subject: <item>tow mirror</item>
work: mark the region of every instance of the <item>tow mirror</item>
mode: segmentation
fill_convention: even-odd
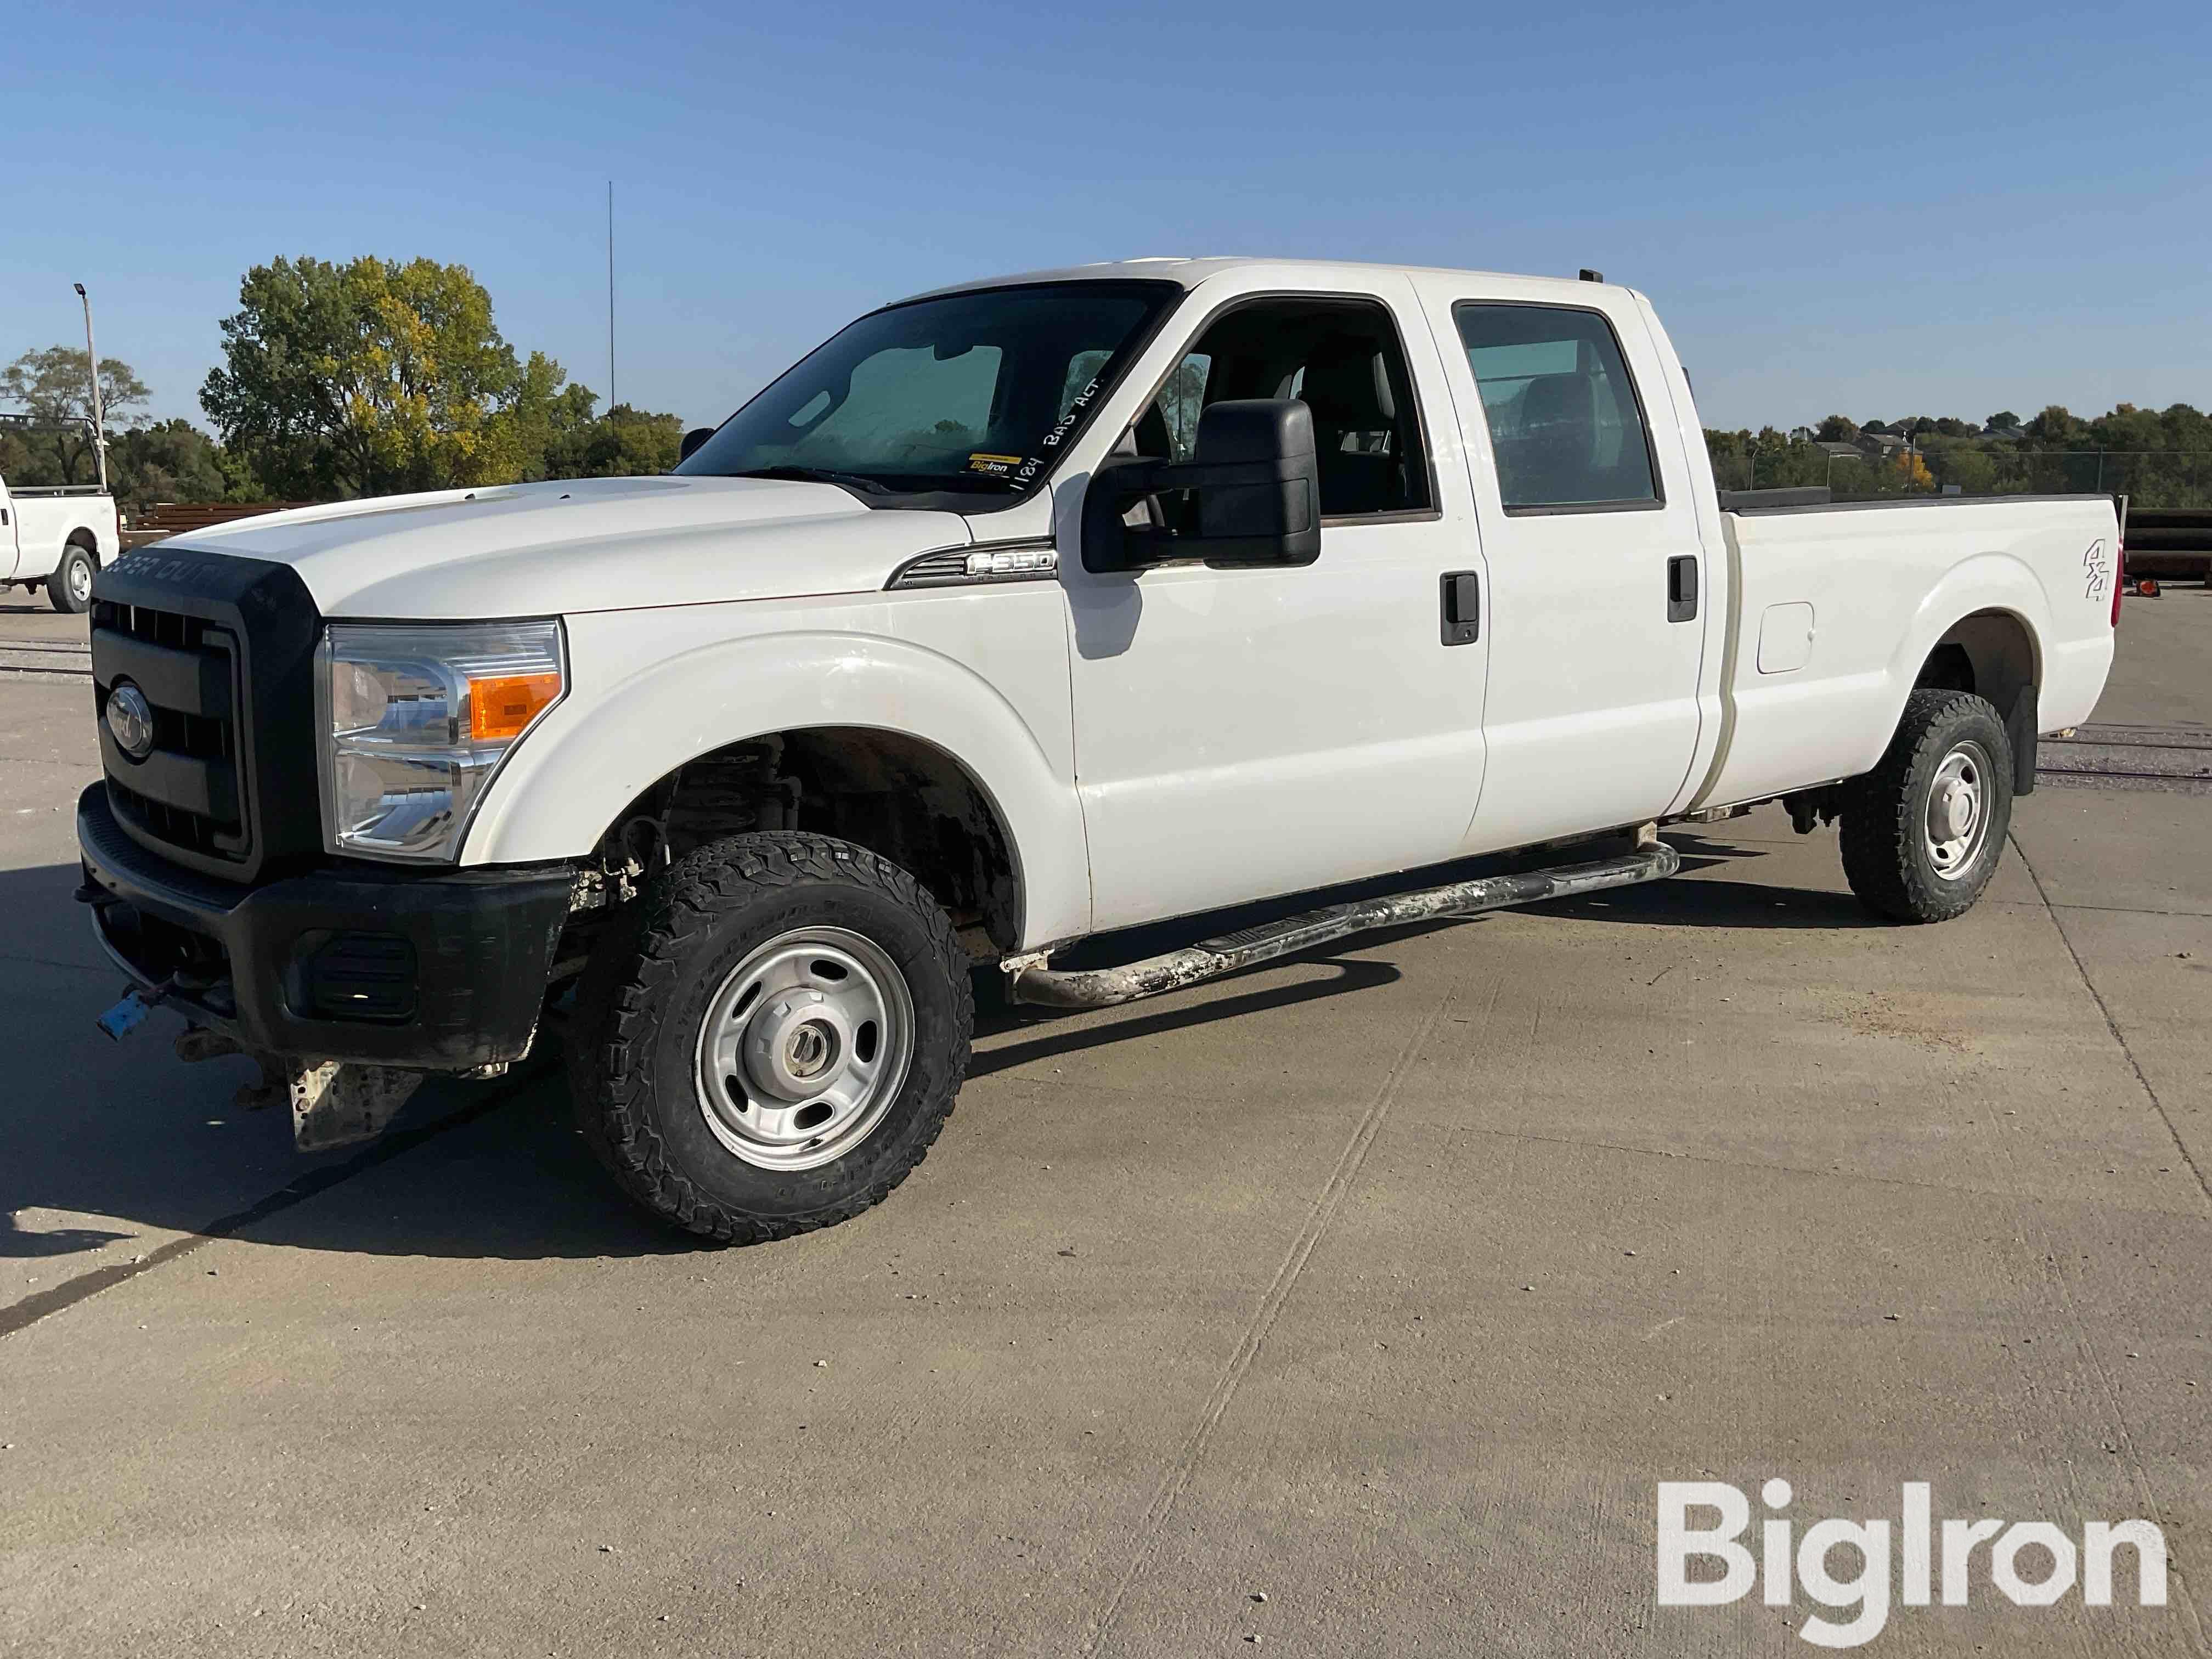
[[[1310,410],[1297,399],[1242,399],[1213,403],[1201,413],[1193,461],[1179,464],[1146,458],[1117,457],[1101,463],[1090,481],[1084,508],[1083,559],[1092,571],[1129,570],[1194,556],[1213,568],[1309,564],[1320,556],[1318,463]],[[1129,507],[1143,498],[1188,490],[1195,498],[1195,528],[1183,532],[1125,524]]]
[[[686,431],[682,437],[679,447],[679,462],[688,459],[714,435],[714,428],[701,427]]]

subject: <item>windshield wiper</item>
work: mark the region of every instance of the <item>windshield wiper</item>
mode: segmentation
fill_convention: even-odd
[[[858,474],[798,465],[778,465],[747,470],[727,475],[731,477],[825,483],[849,486],[873,494],[892,494],[889,487],[878,480]]]
[[[932,488],[957,493],[992,490],[1018,493],[1024,486],[1014,479],[997,473],[962,472],[897,474],[902,482],[917,488]]]

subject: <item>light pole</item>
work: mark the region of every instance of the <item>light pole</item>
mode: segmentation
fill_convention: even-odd
[[[88,295],[83,283],[72,284],[83,306],[87,339],[95,452],[99,483],[104,493],[108,488],[102,402],[99,383],[99,369]]]

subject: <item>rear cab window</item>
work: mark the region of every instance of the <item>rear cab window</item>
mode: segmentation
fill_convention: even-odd
[[[1648,422],[1615,332],[1605,315],[1595,310],[1517,303],[1462,301],[1451,308],[1488,424],[1504,508],[1510,514],[1656,509],[1663,505]]]

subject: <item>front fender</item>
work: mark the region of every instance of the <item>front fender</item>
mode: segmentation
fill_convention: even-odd
[[[1068,726],[1065,623],[1058,613],[1056,587],[1036,594],[1054,603],[1050,615],[1016,616],[994,595],[988,635],[973,617],[923,596],[867,596],[858,602],[700,606],[589,614],[568,618],[571,690],[517,748],[495,778],[463,848],[464,866],[522,863],[586,855],[629,803],[681,764],[730,744],[779,732],[833,726],[881,729],[931,743],[963,767],[997,810],[1016,864],[1024,945],[1080,934],[1091,926],[1090,878]],[[935,647],[988,638],[990,678]]]

